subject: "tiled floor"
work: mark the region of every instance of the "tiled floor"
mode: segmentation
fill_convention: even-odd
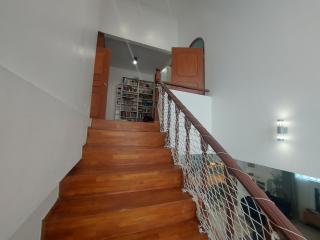
[[[320,229],[315,228],[304,224],[301,222],[297,221],[293,221],[293,222],[296,226],[304,235],[308,240],[320,240]]]

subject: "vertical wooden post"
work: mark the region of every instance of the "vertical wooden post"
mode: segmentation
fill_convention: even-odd
[[[175,107],[175,153],[174,151],[175,157],[175,161],[179,162],[179,122],[180,110],[176,104]]]
[[[163,88],[161,88],[161,112],[160,127],[162,132],[164,132],[165,129],[163,128],[165,127],[164,124],[164,104],[165,92]]]
[[[160,87],[161,78],[161,74],[160,69],[156,69],[154,83],[154,104],[153,111],[152,115],[155,121],[159,121],[158,109],[159,99],[159,92],[158,87]]]
[[[171,126],[171,108],[172,98],[169,96],[168,95],[167,102],[168,106],[167,121],[167,134],[166,141],[167,147],[170,147],[171,145],[171,132],[170,134],[171,128],[170,130]]]
[[[184,121],[184,125],[186,133],[185,144],[185,165],[187,165],[187,168],[191,168],[192,167],[191,164],[192,164],[190,160],[191,160],[190,151],[190,135],[191,123],[187,116],[185,116]],[[184,186],[187,190],[190,184],[189,179],[189,178],[188,174],[186,174],[184,178]]]
[[[189,119],[188,119],[186,115],[185,118],[185,122],[186,138],[186,160],[188,164],[190,160],[190,137],[191,123]]]

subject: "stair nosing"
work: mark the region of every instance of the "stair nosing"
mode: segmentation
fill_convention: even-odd
[[[127,174],[152,172],[171,171],[181,171],[181,169],[179,166],[170,164],[157,164],[151,165],[151,166],[155,168],[145,169],[134,168],[132,167],[143,166],[148,166],[150,167],[150,165],[140,165],[136,164],[137,165],[125,165],[128,167],[123,169],[119,168],[120,169],[109,167],[104,167],[106,168],[110,168],[108,169],[109,170],[96,167],[89,168],[91,167],[81,169],[81,168],[78,170],[84,170],[75,173],[69,174],[64,177],[69,177],[73,176],[74,177],[78,175],[81,176],[92,176],[90,175],[99,176],[103,176],[111,174]],[[92,170],[87,173],[86,174],[85,169],[87,169]],[[156,168],[158,167],[163,167],[161,168]],[[73,170],[76,171],[76,169]]]
[[[133,209],[142,209],[148,207],[159,206],[163,206],[174,203],[183,202],[193,202],[191,195],[190,196],[181,198],[180,199],[166,200],[165,202],[155,203],[154,202],[146,205],[130,206],[126,206],[119,208],[112,209],[104,212],[99,213],[81,214],[74,216],[58,216],[59,219],[55,219],[51,220],[49,218],[54,216],[54,212],[46,217],[46,222],[48,223],[52,223],[56,222],[61,221],[61,219],[65,220],[69,220],[79,218],[79,217],[83,218],[97,217],[105,215],[109,213],[128,211],[132,210]],[[168,190],[178,190],[181,188],[174,188],[170,189],[158,189],[131,192],[119,193],[116,195],[126,195],[131,194],[137,192],[137,193],[146,192],[154,192]],[[72,200],[72,199],[61,197],[60,196],[57,202],[57,206],[54,207],[57,208],[59,204],[59,201],[68,201]],[[104,197],[111,196],[108,194],[102,194],[102,196],[106,196]],[[96,194],[95,196],[100,196],[100,194]],[[81,196],[80,198],[85,198],[85,196]],[[181,196],[183,195],[185,194],[181,194]],[[91,197],[89,198],[93,198],[95,197]],[[73,199],[76,200],[76,198]]]

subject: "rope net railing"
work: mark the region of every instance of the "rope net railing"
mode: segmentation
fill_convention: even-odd
[[[262,210],[254,196],[250,195],[243,185],[230,171],[232,170],[218,157],[225,153],[215,152],[205,139],[205,136],[198,131],[196,127],[179,107],[172,99],[164,89],[162,85],[158,85],[158,113],[161,131],[166,133],[166,147],[171,149],[174,162],[176,165],[180,166],[183,172],[184,190],[192,195],[194,201],[197,207],[197,216],[200,223],[199,227],[200,231],[206,233],[211,240],[265,240],[289,239],[281,234],[279,226],[270,220],[267,214]],[[268,198],[264,201],[270,201]],[[302,237],[298,239],[306,239]]]

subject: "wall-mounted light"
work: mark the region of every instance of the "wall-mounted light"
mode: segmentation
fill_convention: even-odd
[[[138,63],[138,58],[136,57],[134,57],[132,63],[133,65],[137,65]]]
[[[281,119],[277,120],[277,140],[279,141],[283,141],[287,140],[288,130],[288,126],[286,121]]]

